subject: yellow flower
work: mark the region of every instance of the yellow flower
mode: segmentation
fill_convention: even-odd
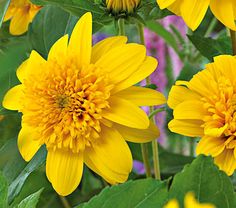
[[[195,137],[202,137],[197,146],[197,154],[211,155],[220,169],[225,171],[228,175],[232,175],[236,167],[236,113],[236,83],[235,76],[236,60],[234,56],[226,55],[222,55],[214,58],[214,62],[206,65],[206,69],[196,74],[189,82],[185,81],[177,81],[175,86],[173,86],[169,94],[168,105],[173,109],[174,119],[168,124],[171,131],[188,136]]]
[[[78,22],[75,27],[68,43],[68,35],[62,36],[52,47],[46,61],[37,52],[33,51],[30,56],[17,70],[17,75],[22,84],[16,86],[9,90],[4,98],[3,104],[5,108],[22,112],[22,128],[18,137],[18,145],[21,154],[26,161],[30,160],[42,144],[46,144],[48,152],[46,163],[46,173],[55,190],[61,195],[67,195],[74,191],[80,182],[83,170],[83,161],[90,168],[111,184],[125,182],[132,168],[132,155],[125,140],[138,143],[147,142],[156,138],[159,134],[157,127],[151,123],[145,113],[139,106],[159,105],[165,103],[165,97],[160,93],[151,89],[133,86],[153,72],[157,65],[157,60],[146,55],[146,50],[144,46],[137,44],[126,44],[128,38],[121,36],[108,38],[98,43],[92,47],[92,18],[91,13],[86,13]]]
[[[192,192],[188,192],[185,197],[184,202],[184,208],[215,208],[215,206],[211,204],[207,203],[201,204],[197,202],[195,198],[193,193]],[[173,199],[171,200],[167,203],[168,204],[163,207],[165,208],[179,208],[179,207],[178,203],[176,199]]]
[[[181,16],[189,27],[193,30],[197,29],[198,25],[199,26],[203,19],[206,13],[209,6],[212,12],[218,20],[222,22],[224,25],[233,30],[236,30],[236,26],[235,22],[236,18],[236,4],[235,0],[200,0],[202,1],[196,0],[156,0],[161,9],[167,8],[171,11],[177,15]]]
[[[136,9],[140,3],[140,0],[106,0],[106,4],[108,9],[116,13],[123,12],[125,12],[132,13],[134,9]]]
[[[28,30],[28,26],[32,21],[35,16],[41,8],[42,7],[34,5],[28,0],[11,0],[11,2],[6,14],[4,18],[4,21],[11,19],[10,28],[10,33],[13,35],[20,35],[24,33]]]

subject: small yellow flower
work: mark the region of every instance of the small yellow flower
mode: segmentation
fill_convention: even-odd
[[[108,9],[116,13],[124,12],[131,13],[137,8],[140,3],[140,0],[106,0],[106,4]]]
[[[168,124],[171,131],[188,136],[195,137],[202,137],[197,146],[197,154],[211,155],[220,169],[225,171],[228,175],[232,175],[236,167],[236,87],[235,72],[236,64],[236,60],[235,56],[225,55],[214,57],[214,62],[206,65],[206,69],[196,74],[189,82],[185,81],[177,81],[175,86],[173,86],[169,94],[168,105],[173,109],[174,119]]]
[[[236,1],[234,0],[226,0],[228,1],[222,0],[156,0],[161,9],[167,8],[171,11],[177,15],[181,16],[189,27],[193,30],[197,29],[198,25],[199,26],[203,19],[206,13],[209,6],[212,12],[218,20],[222,22],[224,25],[233,30],[236,30],[236,26],[235,22],[236,18]]]
[[[137,44],[126,44],[128,38],[121,36],[108,38],[98,43],[92,47],[92,18],[91,13],[86,13],[77,23],[68,42],[68,35],[62,36],[52,47],[46,61],[37,52],[33,51],[30,56],[17,70],[17,75],[22,84],[16,86],[9,90],[4,98],[3,105],[6,109],[22,111],[22,128],[18,137],[18,145],[21,155],[28,162],[44,143],[48,151],[46,163],[46,173],[55,190],[61,195],[67,195],[74,191],[80,182],[83,170],[83,161],[90,168],[111,184],[120,183],[126,181],[132,168],[132,158],[130,150],[125,140],[138,143],[147,142],[158,137],[159,132],[156,126],[150,122],[146,114],[139,106],[159,105],[165,103],[165,97],[157,91],[132,85],[136,84],[154,71],[157,65],[157,60],[146,55],[146,50],[144,46]]]
[[[202,204],[198,203],[198,202],[195,198],[193,193],[192,192],[188,192],[185,197],[184,202],[184,208],[215,208],[215,206],[211,204],[207,203]],[[179,208],[179,207],[178,203],[176,199],[173,199],[171,200],[167,203],[168,204],[163,207],[165,208]]]
[[[10,33],[13,35],[20,35],[24,33],[28,30],[28,26],[32,21],[35,16],[41,8],[42,7],[34,5],[28,0],[11,0],[11,2],[6,14],[4,18],[4,21],[11,19],[10,28]]]

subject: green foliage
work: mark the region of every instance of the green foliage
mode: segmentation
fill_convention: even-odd
[[[10,3],[10,0],[0,0],[0,27],[1,27],[5,14]]]
[[[39,200],[39,198],[43,190],[44,189],[41,189],[35,193],[32,194],[20,202],[19,205],[14,207],[15,208],[36,208],[36,206]]]
[[[8,187],[7,182],[2,173],[0,171],[0,207],[3,208],[7,208],[8,204],[7,206],[7,197]]]
[[[149,178],[150,179],[145,179],[133,181],[130,181],[124,184],[105,188],[99,195],[93,198],[87,203],[77,206],[77,208],[101,208],[99,207],[108,208],[114,207],[119,208],[147,208],[145,207],[152,208],[161,207],[165,204],[167,196],[167,182],[162,182]]]
[[[236,198],[234,193],[234,189],[230,180],[230,179],[224,172],[220,171],[216,165],[214,165],[212,158],[201,155],[196,158],[191,165],[187,165],[182,172],[178,173],[174,178],[173,182],[170,189],[169,195],[169,199],[176,198],[182,203],[186,193],[191,191],[195,193],[196,199],[201,202],[208,202],[214,204],[219,208],[232,208],[236,207]]]

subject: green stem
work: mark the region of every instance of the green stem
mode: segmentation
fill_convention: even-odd
[[[207,37],[211,34],[215,27],[218,21],[217,20],[214,16],[212,20],[213,21],[211,21],[209,26],[204,36],[205,37]]]
[[[149,119],[151,119],[157,114],[160,112],[166,111],[165,110],[165,108],[160,108],[153,110],[149,115]]]
[[[66,198],[66,197],[59,195],[60,201],[61,199],[62,204],[64,207],[65,208],[72,208]]]
[[[123,36],[124,34],[125,36],[125,19],[123,18],[119,18],[118,21],[119,35]]]
[[[152,141],[153,160],[154,166],[154,170],[155,178],[161,180],[160,171],[159,158],[158,147],[158,143],[156,139]],[[144,34],[143,26],[140,22],[138,25],[140,40],[141,44],[145,45],[145,41]],[[147,85],[151,83],[150,78],[150,76],[146,78],[146,83]],[[151,107],[149,109],[149,114],[151,115],[153,113],[154,109],[155,108]],[[155,120],[153,116],[152,117],[150,120],[155,124]]]
[[[148,147],[147,143],[143,143],[142,145],[141,143],[141,149],[143,161],[145,169],[147,179],[148,177],[152,177],[151,173],[151,169],[149,161],[148,152]]]
[[[232,30],[230,30],[230,34],[232,43],[233,55],[236,55],[236,32]]]
[[[190,143],[189,141],[190,149],[190,156],[194,156],[195,148],[195,142],[193,138],[190,138]]]

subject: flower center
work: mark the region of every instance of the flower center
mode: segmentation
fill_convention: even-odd
[[[208,112],[208,116],[204,117],[205,125],[204,123],[205,134],[212,137],[220,137],[225,140],[226,148],[232,149],[232,148],[236,147],[236,93],[235,89],[233,85],[229,79],[225,77],[221,77],[218,81],[218,83],[212,83],[213,87],[215,91],[212,96],[202,98],[204,105],[205,110]]]
[[[61,148],[70,149],[74,152],[78,152],[88,146],[98,138],[101,130],[102,110],[109,107],[109,103],[108,100],[110,96],[110,92],[113,87],[110,83],[106,74],[101,73],[100,69],[92,65],[87,66],[77,70],[76,66],[70,63],[62,66],[53,62],[47,62],[43,71],[38,77],[34,75],[25,81],[25,99],[22,111],[24,114],[23,121],[37,129],[41,136],[40,142],[46,144],[48,148]]]

